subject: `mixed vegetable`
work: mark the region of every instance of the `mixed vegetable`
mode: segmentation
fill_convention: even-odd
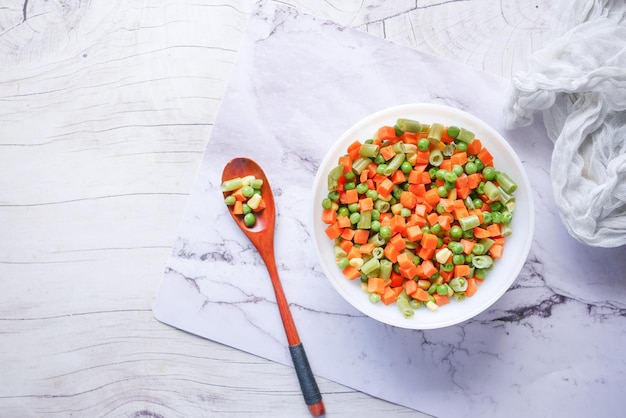
[[[226,205],[231,206],[234,214],[243,218],[244,224],[248,227],[253,227],[256,223],[256,217],[255,213],[261,212],[265,207],[265,203],[261,194],[261,188],[264,180],[255,178],[254,176],[246,176],[244,177],[238,177],[224,181],[221,186],[221,191],[227,195],[224,200]]]
[[[470,130],[436,123],[423,124],[411,119],[398,119],[395,126],[383,126],[378,129],[373,139],[353,142],[328,175],[328,196],[322,200],[322,221],[327,225],[325,232],[333,242],[337,265],[349,280],[360,279],[362,288],[373,303],[396,304],[406,318],[413,316],[414,310],[424,305],[433,312],[453,299],[460,301],[475,294],[495,260],[502,257],[505,239],[512,231],[511,222],[515,205],[514,193],[518,185],[507,174],[493,168],[493,156]]]

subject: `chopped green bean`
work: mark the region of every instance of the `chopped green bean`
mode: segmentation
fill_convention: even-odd
[[[361,211],[360,214],[359,220],[357,224],[357,229],[370,229],[371,225],[371,217],[372,213],[371,209],[366,211]]]
[[[484,188],[484,193],[488,198],[489,200],[494,201],[498,200],[500,197],[500,191],[496,185],[490,181],[486,181]]]
[[[385,169],[383,174],[387,176],[389,176],[399,169],[401,165],[404,161],[406,157],[407,156],[403,153],[398,153],[392,158],[388,164],[387,168]]]
[[[467,144],[469,144],[473,141],[475,137],[474,133],[462,127],[461,127],[457,136],[455,139],[458,141],[461,141]]]
[[[369,296],[369,301],[374,304],[379,302],[381,300],[381,296],[377,293],[370,293]]]
[[[344,167],[343,163],[341,163],[335,167],[329,172],[328,177],[328,189],[329,191],[336,190],[338,185],[338,181],[341,176],[342,176],[344,171]]]
[[[474,228],[480,225],[480,221],[477,215],[471,215],[466,217],[459,219],[459,223],[463,231],[466,231]]]
[[[417,133],[421,132],[422,126],[418,121],[409,119],[401,118],[397,120],[396,124],[402,131],[406,132],[410,132]]]
[[[512,193],[516,190],[518,186],[517,185],[511,178],[508,174],[504,173],[505,172],[498,171],[496,174],[496,180],[502,189],[507,193]]]
[[[479,269],[486,269],[492,267],[493,263],[493,258],[487,255],[478,255],[480,256],[475,256],[472,261],[473,266]]]
[[[353,169],[355,173],[360,175],[372,162],[371,158],[365,157],[361,157],[352,163],[352,169]]]
[[[442,124],[438,123],[433,123],[431,126],[428,136],[429,141],[432,143],[436,143],[440,142],[444,131],[444,127]]]
[[[442,152],[438,149],[434,149],[430,152],[429,159],[429,163],[434,166],[440,166],[444,159]]]
[[[237,176],[237,178],[230,179],[225,181],[221,184],[221,191],[224,192],[228,192],[236,190],[242,187],[243,186],[243,182],[241,178]]]
[[[360,148],[359,149],[359,155],[362,157],[376,157],[377,154],[378,156],[379,150],[379,146],[375,144],[362,144]]]
[[[466,279],[462,277],[456,277],[451,280],[449,284],[452,289],[456,292],[462,292],[466,290],[468,286],[468,283]]]

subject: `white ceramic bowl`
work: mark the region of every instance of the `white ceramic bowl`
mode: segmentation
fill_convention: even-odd
[[[467,320],[482,312],[498,300],[513,283],[525,262],[533,239],[534,221],[534,210],[529,180],[520,160],[505,139],[486,123],[467,113],[447,106],[428,104],[409,104],[388,108],[371,115],[356,123],[343,134],[330,149],[318,169],[313,188],[312,231],[320,263],[329,281],[339,294],[355,308],[372,318],[393,326],[412,329],[433,329],[453,325]],[[326,225],[321,220],[321,202],[327,195],[327,174],[337,163],[337,158],[345,153],[348,145],[355,140],[363,141],[371,137],[383,125],[394,125],[398,118],[409,118],[425,123],[438,123],[465,127],[475,134],[494,156],[494,166],[510,175],[519,185],[515,193],[516,207],[512,223],[513,234],[506,238],[503,256],[497,260],[475,295],[460,302],[455,300],[433,312],[424,307],[415,311],[415,315],[408,319],[404,317],[395,304],[385,305],[381,302],[374,304],[369,301],[368,295],[360,289],[360,280],[348,281],[336,264],[333,249],[333,243],[324,232]]]

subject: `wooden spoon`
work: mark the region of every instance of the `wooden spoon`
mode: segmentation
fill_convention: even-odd
[[[251,159],[245,158],[235,158],[226,165],[222,174],[222,182],[235,178],[252,175],[258,179],[263,180],[261,195],[265,203],[265,208],[261,211],[256,213],[256,223],[251,227],[246,226],[242,217],[233,213],[231,205],[229,210],[235,222],[256,248],[266,265],[274,290],[281,318],[283,323],[293,362],[305,401],[311,414],[317,417],[325,414],[325,409],[321,395],[307,359],[305,351],[301,342],[279,279],[275,260],[274,247],[275,206],[271,188],[265,174],[259,165]]]

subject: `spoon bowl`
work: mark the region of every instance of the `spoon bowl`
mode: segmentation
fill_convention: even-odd
[[[229,205],[229,211],[234,221],[255,247],[266,265],[273,287],[278,307],[286,334],[290,352],[305,401],[312,416],[321,416],[325,414],[325,410],[320,393],[301,342],[279,279],[274,252],[275,204],[272,191],[266,175],[260,166],[253,160],[246,158],[235,158],[226,165],[222,174],[222,182],[236,178],[241,178],[252,175],[257,179],[262,180],[261,193],[266,208],[256,213],[256,221],[254,225],[249,227],[244,223],[243,218],[235,214]]]
[[[249,227],[245,225],[243,218],[234,214],[230,206],[229,211],[234,221],[244,233],[257,249],[267,265],[272,260],[266,257],[274,258],[274,248],[273,243],[275,224],[275,204],[273,194],[265,173],[259,165],[254,161],[248,158],[240,158],[232,159],[225,167],[222,174],[222,182],[239,177],[252,176],[263,181],[261,188],[261,194],[266,205],[265,209],[255,214],[257,219],[253,227]],[[228,194],[224,192],[224,197]]]

